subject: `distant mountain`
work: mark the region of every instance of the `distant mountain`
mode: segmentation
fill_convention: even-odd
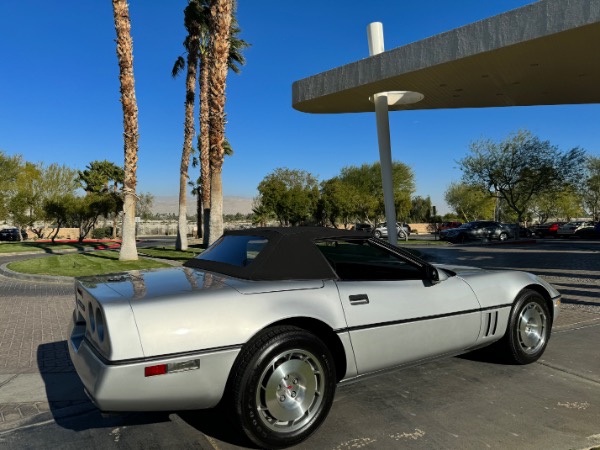
[[[240,213],[244,215],[252,213],[252,205],[253,199],[245,197],[225,196],[223,202],[223,210],[224,214],[233,214]],[[152,209],[154,213],[169,214],[169,213],[176,214],[178,213],[178,196],[155,196]],[[187,202],[187,207],[188,215],[193,215],[196,211],[196,197],[188,197]]]

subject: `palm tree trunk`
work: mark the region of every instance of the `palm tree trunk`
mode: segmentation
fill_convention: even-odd
[[[112,0],[115,26],[117,37],[117,52],[120,75],[121,98],[124,120],[124,169],[125,173],[123,190],[124,194],[123,219],[123,238],[119,260],[138,260],[135,236],[135,222],[136,188],[137,180],[136,176],[138,155],[138,111],[135,93],[133,65],[133,48],[129,12],[126,0]]]
[[[210,146],[211,194],[210,234],[209,245],[214,242],[223,234],[222,195],[222,168],[224,157],[224,151],[223,147],[225,124],[225,93],[230,43],[230,34],[233,9],[232,0],[211,0],[210,8],[211,18],[210,22],[211,36],[209,59],[211,64],[210,77],[210,94],[209,98],[210,108],[210,130],[209,134]]]
[[[202,198],[199,192],[196,197],[197,207],[197,214],[196,225],[197,229],[196,236],[197,239],[202,238],[203,234],[203,229]]]
[[[210,223],[209,223],[211,203],[211,186],[210,163],[209,151],[210,147],[209,134],[209,103],[208,99],[209,79],[209,66],[205,57],[200,60],[200,77],[199,82],[200,86],[199,107],[199,119],[200,133],[198,139],[198,144],[200,156],[200,165],[201,173],[200,177],[201,187],[202,204],[204,208],[204,223],[203,244],[207,247],[210,234]],[[200,216],[200,209],[198,213]]]
[[[187,229],[187,189],[188,173],[190,158],[192,151],[192,141],[195,133],[194,118],[194,110],[198,55],[199,31],[195,32],[191,29],[189,39],[189,45],[187,59],[186,92],[185,112],[184,135],[184,143],[182,153],[180,168],[178,227],[176,242],[176,250],[188,250]]]

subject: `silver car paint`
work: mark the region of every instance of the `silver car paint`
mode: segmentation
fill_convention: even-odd
[[[214,352],[193,354],[151,361],[139,361],[116,365],[108,364],[95,353],[87,341],[83,341],[78,345],[69,339],[69,350],[75,367],[88,395],[101,411],[149,411],[210,408],[216,405],[222,397],[231,367],[240,349],[223,350]],[[144,367],[186,361],[200,359],[200,369],[165,374],[160,376],[144,377]]]
[[[359,374],[371,372],[440,354],[463,350],[474,345],[479,335],[481,324],[480,305],[470,287],[458,277],[453,277],[436,285],[420,280],[378,281],[341,281],[337,282],[349,329]],[[353,295],[368,295],[368,303],[353,303],[349,298]]]
[[[221,397],[233,363],[243,344],[263,328],[281,320],[306,317],[321,321],[336,331],[343,345],[348,365],[344,379],[444,353],[459,352],[484,341],[496,340],[504,334],[511,303],[522,288],[532,284],[544,286],[552,297],[559,294],[543,280],[523,272],[492,272],[452,266],[457,275],[437,284],[425,285],[423,281],[360,282],[319,281],[267,282],[239,280],[188,268],[173,268],[84,281],[78,290],[76,307],[69,342],[71,357],[87,391],[102,410],[159,410],[204,408],[214,406]],[[184,361],[190,358],[200,358],[200,369],[144,378],[143,367],[173,361]],[[107,327],[104,344],[98,342],[98,332],[90,330],[89,319],[83,332],[81,322],[90,306],[104,315]],[[368,294],[370,302],[363,305],[350,304],[349,296],[358,292]],[[497,333],[484,336],[485,325],[494,317]]]

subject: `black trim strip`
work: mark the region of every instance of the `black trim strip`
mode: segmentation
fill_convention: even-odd
[[[243,344],[232,345],[199,350],[159,355],[145,358],[136,358],[114,361],[109,360],[99,352],[92,342],[85,338],[88,346],[97,358],[106,365],[115,366],[142,363],[148,363],[166,359],[193,356],[200,356],[211,353],[223,351],[236,350],[241,349]],[[372,324],[352,327],[342,328],[334,330],[335,333],[341,333],[396,325],[423,321],[468,314],[504,308],[513,306],[511,303],[489,307],[455,312],[437,315],[419,317],[394,321],[376,323]]]
[[[496,311],[495,314],[495,318],[494,327],[492,331],[492,335],[495,335],[497,330],[498,321],[498,317],[499,317],[498,311]]]
[[[491,307],[481,308],[436,315],[418,317],[393,321],[376,323],[372,324],[349,327],[345,329],[336,330],[338,333],[346,331],[357,331],[388,326],[392,326],[423,321],[469,314],[499,309],[512,306],[512,302],[507,304],[498,305]]]
[[[174,353],[142,358],[136,358],[114,361],[109,360],[104,356],[100,354],[93,344],[86,338],[89,347],[98,359],[100,359],[103,364],[110,366],[115,366],[144,363],[150,363],[166,359],[195,356],[202,356],[211,353],[223,351],[237,350],[242,348],[242,344],[219,347],[216,347],[208,349]]]

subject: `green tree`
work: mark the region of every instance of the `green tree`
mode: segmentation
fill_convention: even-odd
[[[79,184],[86,192],[100,195],[104,195],[112,198],[111,202],[116,208],[108,214],[113,216],[113,239],[116,239],[117,219],[123,207],[123,200],[119,190],[124,183],[125,173],[124,169],[112,162],[105,160],[98,160],[90,162],[84,171],[79,171],[76,180]]]
[[[112,0],[114,21],[117,38],[117,53],[119,68],[119,74],[124,130],[124,179],[123,194],[124,198],[123,207],[123,216],[122,245],[120,251],[119,260],[138,260],[135,231],[137,172],[138,150],[138,110],[135,92],[135,83],[133,67],[133,45],[131,35],[131,26],[127,0]]]
[[[150,193],[141,193],[139,196],[137,207],[139,215],[142,220],[149,220],[152,215],[152,209],[154,201],[154,196]]]
[[[260,182],[258,186],[260,205],[276,217],[281,226],[297,225],[306,221],[315,215],[319,194],[317,178],[305,171],[285,168],[277,168]]]
[[[16,191],[16,183],[19,172],[22,165],[23,164],[21,156],[17,155],[13,156],[9,156],[0,150],[0,220],[4,220],[8,218],[9,209],[8,208],[8,201]]]
[[[567,184],[575,185],[582,174],[585,155],[581,149],[575,148],[563,153],[548,141],[542,141],[527,131],[520,131],[499,142],[486,139],[475,142],[470,145],[471,154],[459,161],[463,175],[463,180],[468,184],[477,185],[487,190],[491,195],[501,197],[517,215],[517,220],[521,222],[531,203],[534,196],[542,192],[558,192]]]
[[[416,223],[425,223],[429,222],[431,217],[432,211],[432,203],[430,197],[428,196],[424,198],[420,196],[417,196],[411,199],[411,209],[409,215],[409,221]]]
[[[596,222],[600,219],[600,158],[590,156],[587,161],[586,168],[586,177],[582,189],[582,195],[583,205]]]
[[[582,198],[579,192],[576,191],[574,187],[567,185],[562,190],[548,193],[544,192],[534,197],[531,206],[531,214],[536,217],[540,223],[546,222],[552,218],[557,218],[569,220],[572,218],[581,217],[584,213],[582,206]]]
[[[329,221],[335,228],[339,219],[346,227],[350,223],[355,220],[357,216],[357,207],[360,203],[360,194],[355,186],[345,182],[338,177],[321,182],[321,198],[319,203],[320,217]]]
[[[339,178],[345,183],[349,184],[355,188],[357,195],[354,199],[355,203],[355,216],[361,220],[371,223],[385,217],[380,162],[371,164],[364,164],[359,167],[355,166],[350,166],[342,168]],[[397,217],[405,220],[408,216],[411,206],[411,197],[415,190],[414,175],[411,168],[405,164],[397,161],[392,163],[392,171],[394,191],[394,195]]]
[[[55,226],[54,231],[51,235],[51,239],[53,243],[58,235],[61,228],[70,225],[74,219],[75,211],[75,206],[78,201],[75,196],[71,194],[68,194],[59,199],[55,198],[47,199],[44,203],[43,208],[47,219],[53,222]]]
[[[464,222],[467,222],[478,219],[490,219],[494,218],[495,198],[491,197],[488,192],[479,186],[462,183],[451,183],[445,193],[445,201]]]
[[[79,229],[79,242],[82,242],[94,227],[97,221],[100,216],[105,216],[115,209],[116,198],[111,195],[106,195],[91,193],[83,197],[75,197],[70,207],[67,211],[70,215],[69,219],[74,222]]]

